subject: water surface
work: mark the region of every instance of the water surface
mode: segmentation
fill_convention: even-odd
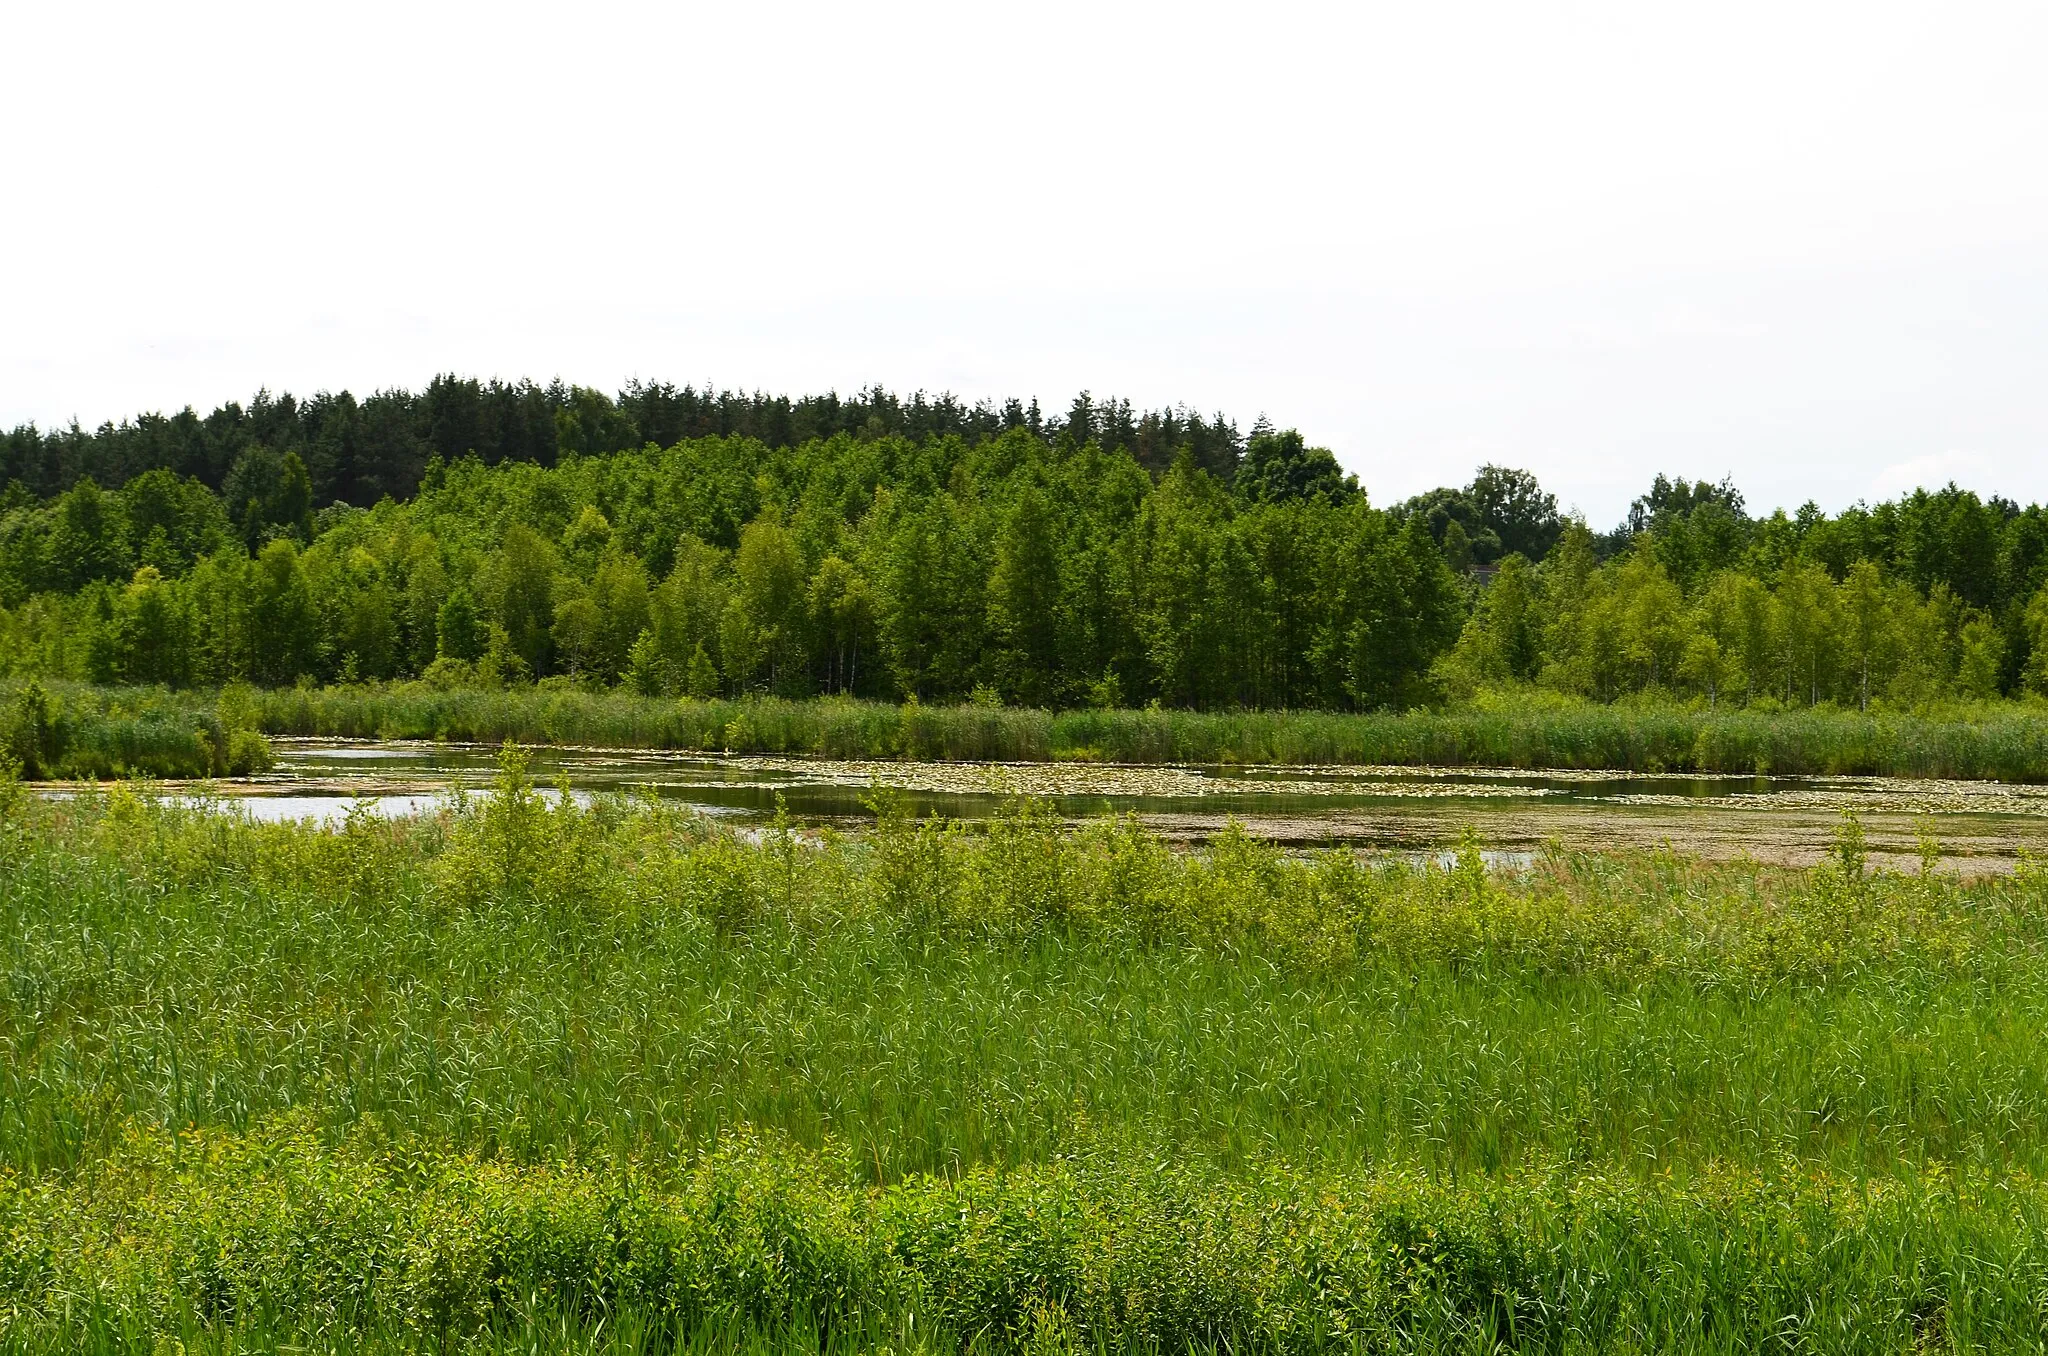
[[[1936,835],[1952,869],[2008,870],[2022,850],[2048,854],[2048,786],[1857,777],[1813,778],[1702,776],[1460,769],[856,762],[787,757],[545,748],[530,753],[534,780],[583,796],[628,792],[654,795],[748,824],[767,820],[780,802],[800,821],[855,830],[870,819],[876,793],[898,796],[913,813],[982,820],[1019,795],[1043,798],[1069,820],[1128,813],[1175,841],[1199,842],[1234,821],[1257,835],[1294,847],[1335,846],[1425,852],[1453,843],[1469,825],[1491,850],[1518,856],[1553,840],[1574,848],[1669,845],[1699,855],[1804,863],[1824,854],[1847,809],[1857,812],[1877,859],[1911,860],[1924,832]],[[267,777],[218,787],[257,817],[338,819],[359,802],[381,815],[431,811],[460,790],[484,790],[495,775],[497,750],[478,745],[277,740],[277,768]]]

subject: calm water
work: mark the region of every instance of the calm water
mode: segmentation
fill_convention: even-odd
[[[867,804],[881,787],[918,813],[982,819],[1016,796],[1043,797],[1069,819],[1128,812],[1175,840],[1196,842],[1236,820],[1251,832],[1292,846],[1340,845],[1408,851],[1437,850],[1471,826],[1494,851],[1518,855],[1554,839],[1575,847],[1669,845],[1702,855],[1802,862],[1824,853],[1845,809],[1856,811],[1878,855],[1912,856],[1921,832],[1934,832],[1953,865],[1969,871],[2007,869],[2022,849],[2048,855],[2048,787],[1856,778],[1699,777],[1376,768],[1258,768],[835,762],[809,759],[542,748],[532,753],[533,778],[583,797],[606,793],[652,794],[744,823],[764,821],[781,801],[799,821],[856,829],[873,815]],[[459,789],[484,789],[495,773],[496,750],[481,746],[279,740],[277,769],[265,779],[221,787],[259,818],[338,818],[360,802],[385,815],[433,811]]]

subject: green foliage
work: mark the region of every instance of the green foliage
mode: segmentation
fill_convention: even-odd
[[[0,683],[0,751],[26,779],[101,779],[115,777],[198,778],[253,775],[269,769],[274,759],[268,742],[254,726],[258,715],[244,694],[230,690],[212,707],[158,688],[98,690],[65,684],[52,691],[34,679],[20,684]]]
[[[835,758],[1030,761],[1069,759],[1138,763],[1322,764],[1452,766],[1999,779],[2022,782],[2048,781],[2048,716],[2019,704],[1938,708],[1922,713],[1770,710],[1647,703],[1611,706],[1540,694],[1498,695],[1452,710],[1375,713],[1133,711],[1108,705],[1053,712],[1004,704],[992,687],[962,705],[823,700],[673,698],[519,685],[519,659],[500,644],[474,667],[443,659],[451,680],[251,691],[244,725],[274,735],[541,743],[810,755]],[[94,691],[75,684],[41,685],[78,711],[149,710],[166,732],[196,730],[217,718],[206,694],[152,689]],[[685,689],[708,694],[719,678],[700,644],[684,668]],[[158,776],[203,775],[176,758],[164,763],[139,752],[119,765]]]
[[[1235,479],[1246,499],[1271,503],[1309,499],[1343,502],[1359,494],[1355,477],[1347,476],[1328,449],[1307,447],[1300,434],[1292,430],[1278,431],[1263,426],[1253,429]]]
[[[1935,709],[1923,714],[1747,710],[1646,703],[1611,706],[1540,694],[1494,695],[1464,708],[1403,713],[1223,712],[1118,709],[1107,691],[1104,706],[1054,712],[1013,706],[751,698],[724,700],[648,698],[627,693],[521,688],[486,690],[418,683],[262,691],[252,695],[253,724],[272,735],[538,743],[815,755],[824,757],[1020,761],[1074,759],[1136,763],[1341,764],[1688,771],[1793,775],[1854,774],[2048,781],[2048,716],[2015,703]],[[199,714],[207,708],[198,694],[156,693],[153,701]]]
[[[78,436],[58,452],[30,430],[0,440],[23,485],[0,511],[0,670],[23,676],[179,686],[429,678],[437,686],[505,686],[555,678],[655,696],[829,695],[956,702],[985,686],[1012,703],[1054,709],[1105,704],[1208,710],[1400,710],[1533,685],[1599,701],[1651,699],[1872,710],[2047,691],[2048,628],[2033,601],[2048,584],[2048,513],[1950,488],[1827,517],[1814,507],[1752,520],[1733,486],[1659,477],[1616,532],[1595,536],[1524,472],[1497,466],[1384,511],[1374,507],[1328,452],[1261,423],[1242,445],[1228,424],[1080,399],[1064,419],[885,397],[788,403],[637,386],[614,400],[578,387],[480,386],[442,377],[421,396],[261,398],[254,406]],[[99,464],[117,491],[63,468]]]
[[[251,659],[247,676],[253,681],[274,685],[288,684],[316,671],[321,643],[319,620],[308,578],[298,550],[290,539],[277,539],[262,548],[248,571],[248,602],[252,633],[247,637]]]
[[[330,1146],[286,1120],[247,1134],[135,1135],[90,1180],[6,1188],[0,1207],[24,1236],[66,1239],[63,1248],[16,1244],[5,1284],[13,1342],[78,1342],[91,1322],[148,1334],[184,1318],[200,1333],[272,1326],[307,1341],[376,1332],[393,1347],[433,1351],[495,1330],[533,1344],[553,1325],[630,1321],[651,1340],[706,1331],[870,1335],[921,1333],[934,1350],[1494,1350],[1509,1344],[1543,1349],[1738,1350],[1796,1342],[1847,1352],[1913,1350],[1934,1341],[1977,1349],[2024,1349],[2037,1335],[2044,1201],[2034,1184],[1969,1176],[1865,1185],[1827,1175],[1724,1169],[1676,1183],[1556,1169],[1505,1182],[1443,1182],[1395,1169],[1347,1174],[1275,1167],[1248,1181],[1110,1146],[1009,1174],[980,1171],[864,1189],[833,1159],[746,1135],[680,1165],[601,1160],[526,1166],[371,1138]]]
[[[580,1345],[601,1325],[634,1345],[756,1340],[766,1349],[1773,1349],[2021,1348],[2038,1339],[2048,1226],[2038,1119],[2048,1112],[2048,912],[2038,871],[1979,882],[1868,869],[1846,824],[1839,859],[1812,871],[1695,863],[1663,854],[1545,855],[1527,869],[1490,870],[1470,837],[1448,862],[1286,856],[1237,832],[1183,855],[1122,820],[1072,833],[1026,802],[981,831],[907,817],[883,795],[871,835],[811,836],[785,817],[751,838],[670,808],[543,798],[510,748],[494,791],[424,820],[271,825],[115,788],[52,802],[11,794],[0,834],[0,924],[15,941],[0,994],[0,1342],[18,1350],[280,1347],[436,1350]],[[220,700],[224,719],[263,696],[235,690]]]
[[[48,533],[47,558],[50,584],[56,588],[75,590],[94,582],[110,581],[123,577],[129,568],[130,553],[124,524],[114,504],[88,476],[63,494],[55,504]]]
[[[62,756],[62,741],[51,700],[41,684],[31,679],[14,693],[7,706],[4,739],[4,753],[16,774],[32,779],[47,775],[45,769],[56,765]]]
[[[1491,586],[1480,597],[1452,652],[1444,658],[1440,675],[1455,694],[1468,697],[1481,688],[1531,683],[1539,675],[1542,656],[1541,619],[1537,611],[1536,583],[1527,560],[1516,553],[1502,562]]]
[[[556,676],[659,695],[815,694],[962,699],[983,685],[1014,701],[1054,707],[1088,699],[1112,679],[1127,701],[1187,706],[1408,704],[1432,698],[1427,665],[1451,639],[1440,614],[1458,599],[1356,492],[1328,458],[1290,433],[1260,432],[1256,475],[1231,488],[1236,455],[1210,455],[1208,425],[1177,418],[1157,425],[1194,439],[1158,489],[1102,411],[1083,402],[1061,432],[1020,423],[978,441],[838,438],[773,453],[761,443],[727,438],[592,453],[554,467],[461,458],[439,464],[412,501],[302,515],[289,453],[257,445],[236,455],[227,507],[202,523],[185,502],[208,491],[159,471],[138,479],[130,511],[84,481],[60,504],[13,509],[0,529],[0,627],[26,633],[6,663],[45,677],[194,684],[431,676],[435,685],[499,685]],[[136,532],[149,539],[147,589],[134,585]],[[59,536],[66,572],[51,572]]]
[[[449,593],[436,612],[437,657],[471,663],[482,656],[483,639],[475,604],[465,589],[457,588]]]
[[[497,614],[509,648],[530,671],[544,671],[552,657],[555,614],[554,554],[546,542],[528,525],[515,522],[505,533],[496,571]]]
[[[313,534],[312,488],[306,464],[295,451],[278,452],[258,445],[240,458],[220,489],[227,513],[235,522],[244,540],[255,550],[262,542],[285,535],[307,542]]]
[[[1541,560],[1557,542],[1565,527],[1554,495],[1544,492],[1529,472],[1489,464],[1481,467],[1470,486],[1460,489],[1447,487],[1427,492],[1396,507],[1396,516],[1420,518],[1456,570],[1489,565],[1515,554],[1529,561]]]

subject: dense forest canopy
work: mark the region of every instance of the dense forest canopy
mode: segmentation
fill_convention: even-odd
[[[828,693],[1040,704],[1389,708],[1529,684],[1605,701],[1640,691],[1717,703],[1871,705],[2048,690],[2048,513],[1950,487],[1827,516],[1814,507],[1753,517],[1735,486],[1658,477],[1613,531],[1595,534],[1525,472],[1488,465],[1472,480],[1381,509],[1325,449],[1292,430],[1080,397],[1056,417],[1024,402],[968,405],[948,396],[770,397],[637,382],[621,392],[442,378],[424,390],[274,398],[84,430],[15,429],[0,450],[0,672],[181,685],[421,678],[440,684],[626,684],[652,694]]]
[[[846,399],[834,394],[794,398],[634,381],[616,396],[562,383],[480,381],[447,375],[434,379],[423,392],[381,391],[359,401],[347,391],[304,399],[260,391],[247,407],[231,402],[202,417],[189,406],[175,415],[150,414],[88,432],[76,425],[47,433],[26,425],[0,437],[0,485],[18,481],[32,495],[51,497],[87,476],[109,489],[156,468],[197,480],[238,506],[244,502],[243,465],[251,455],[297,453],[316,502],[371,506],[381,498],[413,496],[433,457],[448,463],[473,454],[488,466],[510,461],[552,466],[566,454],[594,455],[709,437],[742,437],[780,450],[845,433],[869,440],[889,435],[914,441],[950,436],[973,444],[1015,428],[1049,439],[1061,433],[1130,455],[1147,468],[1162,472],[1184,448],[1198,465],[1228,480],[1245,445],[1234,425],[1220,415],[1208,420],[1185,408],[1140,413],[1126,401],[1099,402],[1083,392],[1063,415],[1045,416],[1036,401],[967,404],[950,395],[899,398],[876,387]]]

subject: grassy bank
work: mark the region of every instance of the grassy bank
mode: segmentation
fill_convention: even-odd
[[[1025,805],[978,833],[889,814],[857,841],[774,830],[755,840],[663,806],[543,804],[512,767],[498,795],[435,819],[314,829],[149,802],[122,788],[55,803],[5,790],[0,926],[10,941],[0,1017],[0,1339],[24,1349],[151,1348],[157,1342],[573,1349],[601,1343],[923,1348],[1559,1349],[2032,1348],[2048,1308],[2048,882],[2034,869],[1986,882],[1865,871],[1852,826],[1822,869],[1699,864],[1665,855],[1547,856],[1525,870],[1286,858],[1238,836],[1181,856],[1126,823],[1067,834]]]
[[[1797,775],[1853,774],[2048,781],[2048,707],[1993,702],[1928,714],[1865,714],[1827,709],[1779,712],[1566,703],[1534,698],[1402,715],[1301,712],[1061,711],[816,700],[680,701],[569,689],[440,690],[416,683],[234,692],[225,704],[217,695],[52,686],[59,709],[109,713],[80,720],[82,754],[69,764],[80,775],[124,767],[160,776],[193,776],[197,733],[239,720],[270,735],[540,743],[789,754],[841,758],[1035,761],[1073,759],[1134,763],[1248,763],[1461,766]]]
[[[273,756],[265,738],[254,728],[257,717],[245,689],[201,696],[155,688],[98,688],[77,684],[44,684],[32,680],[0,685],[0,758],[16,775],[31,779],[198,778],[247,776],[270,768]]]
[[[1132,763],[1372,764],[1799,774],[1854,774],[2048,781],[2048,709],[1997,702],[1938,716],[1833,711],[1759,712],[1526,701],[1439,711],[1375,714],[1296,712],[1064,711],[882,704],[835,700],[675,701],[564,690],[442,691],[399,685],[271,691],[257,698],[262,728],[274,734],[563,743],[869,758],[1008,760],[1088,759]]]

